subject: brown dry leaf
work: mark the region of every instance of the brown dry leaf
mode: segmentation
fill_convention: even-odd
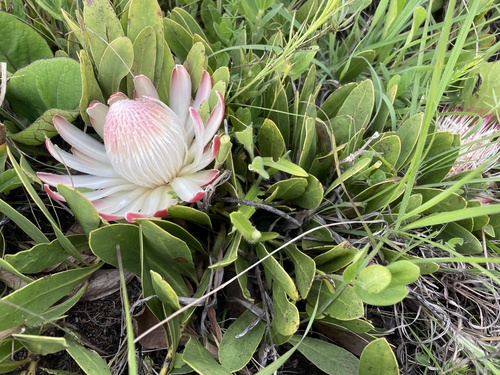
[[[165,332],[161,326],[160,326],[138,341],[144,349],[162,349],[167,347]],[[155,325],[159,323],[158,318],[151,312],[147,306],[146,306],[142,312],[132,318],[135,320],[137,331],[137,336],[141,335],[150,328]]]
[[[360,356],[363,350],[370,341],[368,338],[361,334],[350,332],[346,330],[340,329],[318,323],[313,324],[317,330],[322,334],[331,339],[341,346],[349,351],[355,355]]]
[[[16,276],[4,270],[0,269],[0,281],[2,282],[8,287],[14,290],[17,290],[27,285],[27,282]]]
[[[13,334],[21,333],[24,331],[24,327],[21,325],[16,327],[2,331],[0,331],[0,341],[11,336]]]
[[[92,301],[97,300],[112,294],[120,290],[120,277],[119,270],[115,269],[98,269],[92,276],[89,280],[89,285],[81,301]],[[134,274],[125,271],[125,279],[127,283],[134,277]]]

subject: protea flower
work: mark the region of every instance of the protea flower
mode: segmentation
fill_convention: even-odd
[[[217,92],[218,102],[204,123],[198,111],[200,107],[209,97],[212,87],[211,76],[204,70],[194,101],[191,96],[191,77],[183,65],[177,65],[172,72],[169,106],[160,101],[157,91],[150,80],[144,74],[134,77],[134,100],[120,92],[113,94],[108,101],[109,107],[96,101],[92,102],[87,110],[94,128],[104,143],[85,133],[57,114],[52,120],[61,137],[72,146],[71,153],[64,151],[47,139],[46,146],[53,157],[71,169],[85,174],[58,175],[38,172],[38,176],[45,184],[45,191],[53,198],[64,201],[62,196],[50,188],[62,184],[82,189],[83,193],[94,205],[102,217],[107,220],[125,219],[130,222],[137,218],[166,216],[168,207],[178,203],[179,199],[185,202],[194,202],[203,198],[205,194],[203,187],[211,183],[220,174],[216,169],[203,170],[213,161],[221,142],[216,134],[224,115],[224,104],[222,95]]]
[[[500,140],[493,138],[500,135],[500,125],[492,115],[481,116],[472,114],[468,115],[459,106],[451,111],[458,114],[444,115],[440,116],[437,121],[437,126],[440,131],[448,131],[460,135],[462,147],[459,155],[454,165],[448,175],[453,175],[461,172],[470,171],[476,169],[492,157],[499,154],[500,148]],[[486,170],[490,169],[494,165],[490,165]]]

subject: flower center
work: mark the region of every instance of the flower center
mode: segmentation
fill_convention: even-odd
[[[169,184],[177,175],[184,163],[187,152],[186,139],[184,125],[171,109],[152,98],[142,97],[134,100],[126,99],[117,101],[110,106],[104,128],[104,142],[107,154],[115,170],[126,179],[137,185],[152,188]]]

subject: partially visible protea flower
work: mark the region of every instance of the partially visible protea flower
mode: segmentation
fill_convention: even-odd
[[[471,114],[467,115],[460,107],[456,107],[450,112],[463,113],[461,114],[443,115],[438,118],[437,122],[438,130],[451,132],[460,136],[462,146],[458,157],[454,165],[448,175],[453,175],[462,172],[474,170],[494,156],[499,155],[500,147],[500,139],[496,139],[500,134],[500,125],[492,115],[480,116]],[[486,170],[491,168],[494,165],[490,165]],[[445,108],[443,112],[448,110]]]
[[[38,172],[38,176],[45,184],[45,190],[51,197],[63,201],[63,197],[51,188],[63,183],[76,188],[86,188],[83,193],[93,204],[104,219],[115,220],[124,218],[128,221],[144,217],[161,217],[166,215],[168,207],[177,204],[178,199],[187,202],[194,202],[203,198],[205,194],[203,187],[210,183],[220,174],[216,169],[204,170],[213,160],[219,148],[220,140],[216,134],[224,115],[224,104],[222,95],[217,92],[218,102],[204,123],[198,112],[200,105],[208,99],[212,88],[211,76],[204,70],[195,99],[191,97],[191,77],[182,65],[177,65],[172,72],[169,106],[160,101],[156,89],[146,76],[139,75],[134,78],[134,100],[120,92],[113,94],[108,101],[109,107],[96,101],[91,103],[87,110],[95,131],[104,140],[104,144],[80,130],[58,115],[54,116],[53,122],[60,135],[72,146],[71,154],[62,150],[47,139],[46,146],[53,157],[71,169],[84,173],[84,175],[58,175]]]

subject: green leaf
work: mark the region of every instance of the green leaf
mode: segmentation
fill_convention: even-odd
[[[330,375],[352,375],[358,373],[359,360],[350,352],[338,346],[327,342],[323,340],[305,337],[298,347],[298,350],[312,363],[322,371]],[[288,343],[295,345],[299,343],[300,337],[298,336],[293,336]]]
[[[84,264],[86,263],[78,251],[61,231],[57,222],[55,221],[42,200],[33,187],[26,171],[30,169],[23,157],[20,160],[21,165],[17,161],[12,154],[9,149],[7,149],[10,160],[14,169],[23,183],[24,187],[33,201],[34,201],[42,213],[43,213],[50,223],[55,234],[68,254],[72,256],[79,261]],[[22,164],[24,168],[21,168]]]
[[[290,302],[287,297],[285,292],[276,284],[273,289],[273,315],[272,326],[273,332],[276,332],[283,336],[290,336],[297,332],[300,322],[299,312],[295,304]]]
[[[81,96],[82,88],[79,65],[77,61],[69,58],[60,57],[35,61],[31,64],[17,71],[10,79],[7,86],[7,98],[12,108],[18,117],[32,122],[44,113],[46,110],[54,108],[68,110],[73,110],[78,108]]]
[[[353,166],[344,171],[329,187],[324,194],[327,195],[339,186],[340,186],[342,182],[346,182],[352,177],[360,172],[364,171],[371,162],[371,158],[361,158],[355,162]]]
[[[45,355],[55,353],[64,350],[69,347],[66,341],[63,337],[55,337],[34,335],[20,334],[13,334],[12,337],[16,340],[20,342],[30,353],[41,355]]]
[[[329,123],[332,129],[332,132],[334,135],[336,145],[343,145],[347,143],[351,139],[355,136],[354,120],[351,116],[345,115],[338,115],[332,119]]]
[[[288,74],[292,80],[299,78],[303,73],[311,67],[311,63],[320,47],[316,46],[311,46],[309,51],[300,51],[293,54],[291,62],[292,67]]]
[[[306,209],[316,209],[320,205],[323,200],[323,188],[321,183],[314,175],[308,175],[307,180],[308,184],[305,191],[301,196],[294,200],[294,204]]]
[[[181,7],[175,7],[170,14],[171,19],[172,19],[181,25],[192,35],[199,35],[204,41],[208,41],[198,21],[189,13]]]
[[[60,184],[57,188],[59,193],[64,197],[67,203],[86,235],[89,236],[90,232],[100,226],[101,222],[100,216],[92,203],[80,192],[68,186]]]
[[[299,166],[284,158],[283,157],[275,161],[270,157],[263,157],[262,159],[264,166],[288,173],[295,176],[302,177],[308,177],[308,173]]]
[[[249,154],[252,160],[253,158],[254,160],[254,152],[253,131],[253,127],[251,126],[246,126],[243,130],[235,132],[235,136],[239,143],[241,143]]]
[[[416,265],[406,260],[401,260],[388,264],[386,267],[391,273],[391,285],[406,285],[415,282],[419,278],[420,274],[420,268]]]
[[[193,98],[197,90],[202,77],[203,72],[207,67],[208,59],[206,55],[204,43],[198,42],[192,46],[184,63],[184,66],[189,73],[191,78],[192,86],[192,90]]]
[[[374,101],[374,87],[371,80],[365,80],[350,92],[347,98],[346,98],[338,112],[338,116],[346,115],[351,117],[353,120],[354,131],[355,133],[367,126],[373,109]]]
[[[322,283],[318,281],[314,282],[309,295],[307,301],[310,306],[314,305],[318,299],[318,294],[320,291],[319,301],[319,305],[325,307],[323,314],[342,321],[356,319],[364,316],[364,305],[351,286],[346,287],[336,298],[332,300],[332,296],[335,292],[334,287],[325,280]]]
[[[84,8],[83,13],[84,29],[87,35],[93,59],[95,64],[99,64],[104,54],[110,43],[116,39],[124,36],[123,30],[120,22],[113,8],[108,0],[83,1]]]
[[[353,81],[362,73],[367,70],[370,65],[374,60],[376,56],[376,51],[372,50],[367,50],[359,53],[353,56],[343,65],[336,71],[335,75],[340,81],[342,83]]]
[[[355,255],[359,252],[357,249],[353,247],[346,241],[333,247],[327,251],[319,255],[314,258],[317,268],[326,273],[332,273],[337,271],[343,268],[349,264],[353,260]]]
[[[426,145],[427,151],[423,164],[425,167],[422,171],[421,176],[418,180],[419,184],[437,183],[444,179],[455,163],[459,154],[460,138],[459,134],[453,134],[449,132],[438,132],[427,135]]]
[[[125,77],[131,70],[134,59],[134,48],[132,42],[127,37],[120,37],[111,42],[104,52],[98,66],[98,79],[106,96],[109,96],[113,93],[119,91],[120,83],[123,77]]]
[[[84,120],[87,125],[91,126],[90,119],[86,111],[87,108],[92,101],[96,100],[104,104],[104,98],[100,87],[95,76],[94,69],[93,65],[86,51],[82,49],[79,54],[80,66],[80,70],[82,82],[82,94],[80,102],[80,114]]]
[[[58,134],[52,122],[54,115],[58,114],[62,116],[70,122],[73,122],[79,114],[79,110],[70,111],[59,109],[48,109],[27,128],[17,133],[13,134],[10,138],[17,142],[27,145],[37,146],[43,144],[46,138],[51,138]]]
[[[366,204],[365,208],[365,212],[374,212],[392,203],[402,195],[406,189],[406,185],[402,183],[388,179],[369,187],[355,197],[353,201],[359,202],[363,202]]]
[[[371,149],[376,152],[376,155],[383,163],[379,170],[381,170],[388,173],[395,174],[395,166],[400,154],[401,150],[401,143],[399,137],[396,135],[392,134],[383,136],[372,145]]]
[[[401,125],[396,131],[396,135],[397,134],[401,142],[401,150],[397,161],[395,165],[396,169],[399,170],[410,162],[411,158],[410,157],[413,151],[421,133],[423,124],[423,113],[419,113],[414,115],[405,121]]]
[[[170,221],[160,220],[149,220],[161,228],[165,231],[169,233],[169,234],[178,238],[186,243],[190,249],[201,253],[205,253],[205,249],[203,245],[188,231],[181,226],[175,223]]]
[[[176,218],[181,219],[187,220],[207,227],[212,228],[211,220],[209,216],[205,213],[192,207],[179,205],[176,205],[168,208],[168,217]]]
[[[219,360],[222,366],[231,372],[236,372],[243,368],[251,359],[259,344],[262,340],[267,325],[249,310],[246,310],[243,314],[238,317],[227,329],[222,338],[219,348]],[[254,327],[252,324],[258,321]]]
[[[157,60],[156,57],[157,50],[156,46],[157,42],[163,45],[162,41],[157,41],[155,30],[151,27],[146,27],[139,33],[133,42],[133,61],[131,70],[134,75],[142,74],[148,77],[154,83],[155,71],[155,65],[150,62]],[[127,76],[129,93],[132,94],[133,84],[133,75]]]
[[[72,3],[66,3],[66,1],[62,0],[37,0],[36,2],[39,6],[50,14],[50,16],[58,20],[62,20],[62,9],[65,5],[68,6]]]
[[[374,293],[378,293],[385,289],[391,282],[391,273],[386,267],[379,265],[371,265],[361,270],[357,278],[356,285],[365,290],[370,294]]]
[[[0,173],[0,193],[5,193],[22,186],[22,183],[18,177],[16,172],[12,169],[9,169],[5,171]]]
[[[137,275],[141,275],[140,244],[139,238],[140,236],[139,229],[136,225],[128,224],[114,224],[94,230],[90,233],[89,240],[89,244],[91,249],[94,254],[105,262],[118,267],[117,254],[117,246],[119,246],[124,269]]]
[[[143,32],[145,28],[152,28],[155,34],[155,42],[153,45],[155,49],[154,56],[155,63],[152,64],[153,59],[148,61],[144,58],[141,58],[141,66],[148,64],[153,68],[153,74],[150,78],[155,84],[159,81],[162,70],[162,64],[164,60],[164,52],[165,46],[163,28],[163,19],[162,12],[157,0],[135,0],[130,2],[128,9],[127,31],[127,35],[134,43],[134,50],[135,46],[136,38]],[[138,58],[136,53],[134,58]]]
[[[180,275],[188,276],[193,282],[198,280],[196,276],[195,269],[190,249],[184,241],[166,231],[154,222],[146,219],[138,220],[143,236],[143,243],[144,253],[143,255],[144,263],[143,267],[147,270],[153,270],[157,272],[170,284],[177,294],[185,296],[188,292],[184,281]]]
[[[164,48],[163,61],[157,86],[156,88],[160,99],[163,103],[169,103],[169,97],[170,83],[172,72],[175,66],[174,58],[170,49],[167,43],[163,41]]]
[[[22,324],[29,326],[44,324],[46,320],[43,315],[53,304],[62,298],[98,269],[98,267],[88,267],[52,274],[44,278],[39,279],[23,287],[4,297],[0,301],[0,331],[9,329]]]
[[[442,212],[425,217],[408,224],[404,226],[404,230],[424,227],[434,225],[441,225],[445,223],[453,222],[477,217],[481,217],[485,215],[495,215],[500,213],[500,204],[494,204],[492,205],[487,205],[478,207],[462,208],[464,209],[448,212]],[[410,214],[410,217],[413,213],[413,210]]]
[[[297,289],[293,281],[289,275],[280,264],[272,255],[271,257],[263,244],[258,244],[256,248],[257,253],[258,257],[262,260],[262,263],[266,272],[266,279],[270,282],[278,283],[280,286],[287,294],[293,301],[298,300],[299,296]]]
[[[191,48],[192,44],[192,37],[188,31],[178,23],[168,18],[164,18],[164,31],[165,39],[169,47],[175,56],[181,61],[185,60]]]
[[[150,272],[152,281],[153,287],[157,296],[161,301],[162,303],[172,307],[177,310],[181,308],[178,297],[173,289],[161,276],[161,275],[156,272],[151,270]]]
[[[368,304],[376,306],[390,306],[402,301],[408,294],[408,291],[406,287],[402,285],[396,285],[394,286],[390,285],[378,293],[368,293],[365,289],[361,288],[357,283],[354,287],[356,293],[362,301]]]
[[[240,211],[231,212],[230,216],[231,222],[234,226],[243,236],[249,243],[257,243],[261,237],[261,233],[255,228],[248,218],[243,215]]]
[[[344,102],[352,91],[358,85],[355,83],[349,83],[339,88],[332,93],[327,98],[323,103],[318,113],[318,117],[323,120],[329,122],[326,120],[332,119],[337,116],[339,110]]]
[[[392,349],[386,339],[382,338],[373,341],[367,345],[360,356],[359,365],[359,375],[398,375],[399,371],[397,361]]]
[[[365,260],[368,250],[368,245],[361,250],[357,252],[354,256],[350,265],[346,267],[343,273],[343,278],[346,283],[353,283],[355,279],[358,275],[361,270],[364,266]]]
[[[288,179],[279,181],[272,185],[266,192],[270,195],[266,200],[267,203],[275,199],[293,200],[303,195],[308,185],[307,179],[298,177]]]
[[[435,204],[429,207],[424,205],[420,205],[417,209],[418,213],[443,213],[462,210],[467,207],[467,201],[463,197],[456,193],[446,194],[443,190],[432,188],[415,188],[412,192],[416,194],[421,194],[424,204],[434,199],[439,199]],[[426,208],[423,211],[422,208]]]
[[[11,361],[6,359],[1,361],[0,364],[0,374],[3,374],[14,373],[14,369],[15,370],[31,361],[30,358],[27,358],[21,361]]]
[[[252,163],[247,166],[249,170],[258,174],[263,178],[265,179],[269,179],[270,177],[269,173],[265,170],[263,161],[262,157],[258,156],[253,159]]]
[[[228,244],[225,249],[224,256],[222,260],[210,266],[210,268],[214,268],[225,267],[230,264],[234,263],[238,258],[238,252],[242,238],[241,232],[234,232],[228,236],[225,242]],[[225,232],[221,233],[225,236]]]
[[[77,291],[69,297],[67,297],[60,303],[51,307],[44,312],[44,318],[51,322],[52,321],[62,319],[64,318],[63,314],[64,314],[77,304],[84,295],[86,293],[89,282],[85,281],[82,287]]]
[[[21,21],[15,16],[6,12],[0,12],[0,44],[0,62],[7,62],[7,71],[13,72],[37,60],[51,58],[52,53],[45,39],[33,28],[27,24]]]
[[[483,252],[483,244],[469,231],[460,225],[455,222],[448,222],[442,231],[436,238],[448,241],[459,238],[457,239],[463,240],[462,244],[458,243],[454,246],[457,252],[464,254],[479,254]]]
[[[17,211],[4,201],[0,199],[0,212],[4,215],[9,218],[25,233],[33,240],[37,243],[45,243],[49,242],[48,238],[44,235],[42,231],[22,214]]]
[[[278,128],[283,138],[285,146],[287,145],[290,137],[290,117],[288,109],[288,100],[286,92],[281,80],[276,80],[268,86],[268,88],[264,94],[265,101],[264,107],[272,109],[267,115],[267,116]]]
[[[56,239],[49,243],[41,243],[36,245],[30,249],[18,252],[15,254],[5,254],[5,260],[21,273],[30,274],[38,273],[49,267],[60,264],[68,259],[68,254],[58,239]],[[89,247],[85,235],[71,235],[66,238],[74,245],[77,250],[82,251],[86,250]]]
[[[387,118],[391,115],[391,120],[395,122],[394,103],[398,88],[397,84],[393,84],[390,80],[387,85],[387,89],[386,96],[382,96],[383,100],[382,105],[373,121],[370,127],[373,132],[377,132],[382,133],[388,124]]]
[[[82,345],[73,340],[69,335],[65,336],[67,343],[69,346],[66,350],[69,354],[87,375],[97,374],[102,375],[110,375],[112,374],[107,365],[105,361],[99,354],[92,350],[86,348]]]
[[[204,375],[231,375],[231,372],[222,366],[218,364],[212,356],[210,352],[206,349],[194,338],[191,336],[184,350],[182,359],[194,370],[199,374]]]
[[[15,276],[27,284],[31,283],[33,280],[19,271],[15,268],[9,263],[7,261],[0,258],[0,269],[2,269],[7,272]]]
[[[482,109],[486,112],[494,108],[498,105],[498,99],[500,96],[500,85],[497,78],[500,73],[500,64],[497,60],[496,62],[482,62],[479,66],[478,71],[481,78],[481,83],[478,90],[468,99],[468,105],[479,110]]]
[[[416,260],[420,260],[419,257],[403,254],[399,251],[382,248],[381,251],[386,260],[390,262],[395,262],[401,260],[407,260],[411,261]],[[426,275],[431,274],[437,271],[440,267],[436,263],[432,262],[424,262],[426,263],[421,263],[415,264],[419,267],[421,275]],[[414,264],[416,263],[411,262]]]
[[[302,298],[306,298],[312,285],[314,279],[316,275],[316,265],[314,261],[310,257],[298,250],[298,248],[294,245],[290,245],[284,248],[291,259],[294,265],[295,273],[295,282]]]
[[[284,153],[286,149],[286,145],[283,137],[279,129],[273,121],[269,119],[265,119],[262,125],[259,130],[258,137],[258,145],[259,151],[261,156],[267,157],[271,157],[274,159],[279,159]]]
[[[316,131],[316,119],[311,117],[307,117],[303,123],[301,127],[301,137],[298,153],[298,165],[305,170],[309,170],[317,154],[317,147],[318,139]]]

